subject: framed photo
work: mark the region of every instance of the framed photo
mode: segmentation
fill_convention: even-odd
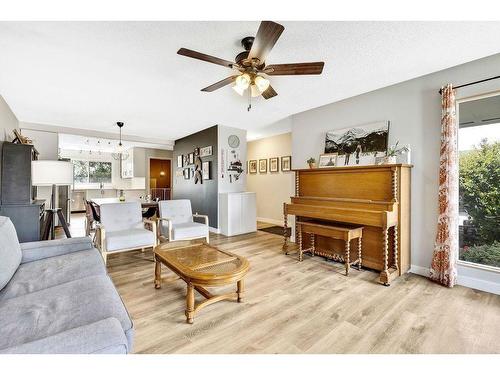
[[[257,172],[257,160],[249,160],[249,165],[248,170],[250,174],[256,174]]]
[[[337,158],[338,154],[336,153],[330,153],[326,154],[321,154],[319,157],[319,168],[322,168],[335,167],[336,165]]]
[[[267,173],[267,159],[260,159],[259,162],[259,173]]]
[[[281,170],[282,172],[286,172],[291,171],[291,156],[284,156],[282,157],[281,158]]]
[[[189,153],[188,156],[188,164],[190,165],[194,164],[194,151],[193,153]]]
[[[195,148],[194,149],[194,156],[199,156],[200,150],[200,149],[201,148],[197,147]]]
[[[209,180],[211,179],[211,175],[210,170],[211,170],[210,166],[211,162],[210,161],[206,161],[202,163],[202,176],[203,180]]]
[[[202,157],[211,156],[213,151],[212,148],[212,146],[208,146],[204,147],[199,150],[200,154],[199,156]]]
[[[188,155],[186,154],[187,155],[182,155],[183,159],[183,167],[186,167],[188,164]]]
[[[190,170],[191,172],[190,168],[185,168],[183,171],[184,179],[189,180],[190,178]]]
[[[269,171],[273,173],[278,172],[279,172],[279,158],[277,157],[273,157],[275,158],[269,158]]]
[[[177,166],[178,168],[182,168],[184,166],[183,163],[183,155],[178,155],[177,158]]]
[[[338,153],[338,155],[358,153],[386,152],[388,145],[388,138],[390,121],[380,121],[350,128],[336,129],[326,133],[325,144],[325,153]]]

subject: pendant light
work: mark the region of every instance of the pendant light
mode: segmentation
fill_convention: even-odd
[[[113,158],[113,159],[118,160],[123,160],[121,161],[128,159],[129,155],[129,153],[127,152],[122,144],[122,128],[124,124],[123,122],[117,122],[117,126],[119,127],[119,135],[120,133],[119,139],[119,143],[115,150],[116,151],[111,154]]]

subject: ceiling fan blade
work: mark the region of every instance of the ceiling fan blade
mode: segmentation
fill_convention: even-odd
[[[213,84],[202,89],[200,90],[206,92],[211,92],[221,88],[233,82],[237,76],[232,76],[224,79]]]
[[[273,65],[269,65],[264,69],[264,73],[271,75],[304,75],[321,74],[324,66],[324,62],[309,62],[307,63],[278,64]]]
[[[279,38],[284,29],[285,28],[281,25],[271,21],[262,21],[260,25],[248,56],[250,59],[254,58],[258,59],[262,65],[265,61],[267,56]]]
[[[273,86],[269,86],[262,94],[262,95],[265,99],[269,99],[278,95],[276,91],[271,87]]]
[[[229,68],[233,68],[231,67],[236,64],[233,62],[205,54],[199,52],[184,48],[180,48],[177,53],[181,55],[208,62],[228,67]]]

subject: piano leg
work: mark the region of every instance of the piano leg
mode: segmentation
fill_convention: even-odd
[[[314,257],[315,247],[315,235],[314,233],[310,233],[310,238],[311,246],[310,253],[311,251],[311,256]]]
[[[390,285],[389,281],[388,260],[388,228],[384,227],[382,232],[383,244],[382,248],[383,254],[384,267],[383,270],[380,275],[380,282],[382,282],[385,286],[389,286]]]
[[[302,240],[302,226],[299,224],[296,225],[297,231],[296,236],[298,236],[299,257],[299,261],[301,262],[303,261],[303,257]]]
[[[398,227],[396,224],[393,228],[394,232],[394,255],[394,267],[397,271],[399,269],[398,264]]]
[[[283,250],[286,256],[287,254],[288,256],[288,238],[287,234],[288,222],[288,216],[286,212],[286,204],[284,204],[284,226],[283,233],[284,239]]]
[[[350,263],[350,242],[351,241],[347,240],[345,242],[345,271],[347,277],[349,273]]]
[[[358,270],[361,270],[362,264],[362,239],[360,236],[358,239]]]

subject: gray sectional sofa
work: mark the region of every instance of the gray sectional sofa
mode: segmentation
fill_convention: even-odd
[[[102,257],[88,237],[24,243],[20,244],[14,227],[9,218],[0,216],[0,354],[5,353],[128,353],[132,351],[133,333],[133,324],[122,301],[106,271]]]

